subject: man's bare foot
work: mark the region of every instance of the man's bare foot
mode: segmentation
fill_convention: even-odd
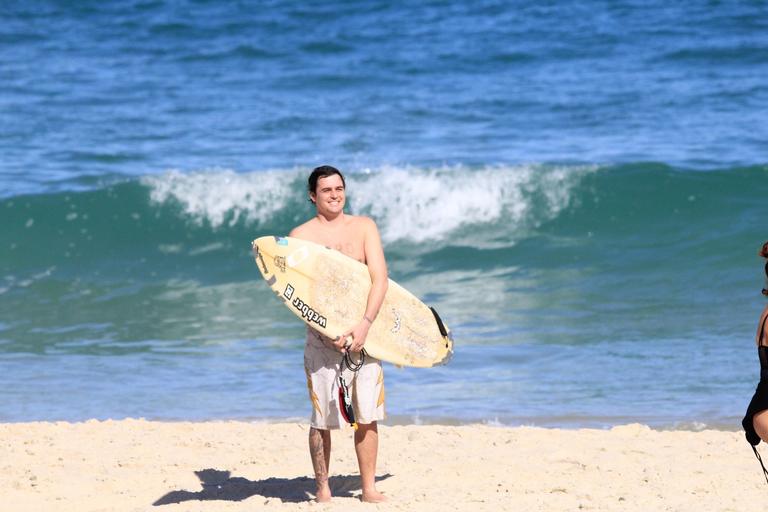
[[[332,498],[331,489],[327,485],[317,489],[316,496],[316,502],[323,503],[330,502]]]
[[[371,503],[379,503],[388,501],[388,498],[386,496],[374,489],[367,491],[364,490],[360,499],[364,502]]]

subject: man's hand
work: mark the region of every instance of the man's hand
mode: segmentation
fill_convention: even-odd
[[[341,352],[344,353],[348,350],[352,352],[360,352],[363,348],[369,330],[371,325],[367,320],[363,319],[357,325],[340,336],[334,343]]]

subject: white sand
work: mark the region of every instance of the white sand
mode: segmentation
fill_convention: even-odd
[[[127,420],[77,423],[26,423],[0,425],[2,452],[0,511],[122,511],[337,510],[480,511],[484,510],[547,511],[600,510],[635,511],[735,511],[762,510],[768,487],[741,432],[655,431],[637,424],[605,430],[572,430],[475,426],[380,426],[379,490],[391,497],[390,503],[374,505],[361,503],[351,429],[334,432],[331,471],[335,499],[330,505],[311,502],[314,485],[307,449],[306,425],[233,422],[173,423]]]

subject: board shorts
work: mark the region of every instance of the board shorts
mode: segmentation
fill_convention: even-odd
[[[385,398],[383,369],[380,361],[367,355],[363,365],[356,373],[341,365],[342,355],[332,344],[332,340],[312,329],[307,329],[304,357],[304,362],[310,401],[312,405],[312,413],[310,423],[313,428],[324,430],[338,429],[347,424],[342,415],[339,402],[339,374],[343,371],[342,375],[350,391],[355,417],[358,424],[367,424],[385,419],[384,402]]]

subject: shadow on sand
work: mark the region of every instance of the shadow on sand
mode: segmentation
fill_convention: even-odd
[[[195,472],[201,482],[202,490],[195,492],[183,490],[169,492],[152,504],[156,506],[172,504],[195,500],[199,501],[208,500],[241,501],[257,495],[267,498],[277,498],[285,502],[297,503],[313,499],[315,488],[315,479],[307,477],[289,478],[270,478],[262,480],[254,481],[241,477],[230,477],[230,471],[211,469],[205,469]],[[355,475],[330,476],[329,483],[335,497],[354,497],[353,492],[361,490],[359,476]],[[387,474],[375,478],[377,482],[388,478],[393,475]]]

